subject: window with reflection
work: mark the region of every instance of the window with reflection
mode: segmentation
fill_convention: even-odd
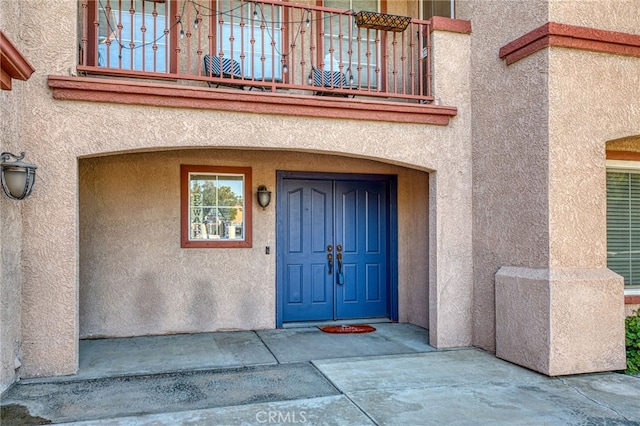
[[[323,49],[324,70],[333,72],[342,71],[354,86],[369,88],[375,88],[379,86],[379,80],[382,64],[379,38],[380,34],[377,30],[355,27],[354,16],[344,15],[332,15],[323,19],[324,30]],[[324,0],[323,5],[332,8],[357,11],[381,12],[379,0]]]
[[[121,70],[166,73],[170,71],[170,35],[177,30],[170,25],[170,9],[175,6],[173,1],[159,0],[99,0],[89,2],[89,25],[95,25],[95,31],[89,30],[89,63],[95,66]]]
[[[283,37],[282,30],[285,25],[282,7],[269,3],[252,2],[243,0],[218,0],[214,3],[217,9],[214,23],[217,27],[217,39],[214,45],[214,55],[223,57],[238,64],[244,78],[259,80],[272,80],[281,81],[283,77],[282,61]]]
[[[454,0],[423,0],[420,4],[422,12],[421,13],[421,19],[428,20],[435,16],[440,16],[450,18],[454,18]]]
[[[251,247],[251,168],[238,168],[182,165],[181,170],[182,235],[182,247]]]

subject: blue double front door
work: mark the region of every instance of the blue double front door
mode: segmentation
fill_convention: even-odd
[[[390,317],[389,226],[389,179],[365,179],[359,180],[357,176],[338,179],[323,179],[320,174],[319,178],[281,178],[278,194],[278,276],[278,294],[279,322],[336,320],[362,318]]]

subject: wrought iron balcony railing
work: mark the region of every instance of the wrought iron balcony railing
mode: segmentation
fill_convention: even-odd
[[[111,75],[136,78],[190,81],[215,87],[229,87],[286,93],[381,98],[388,100],[423,102],[432,102],[431,83],[430,21],[363,11],[344,10],[272,0],[249,1],[238,0],[81,0],[81,45],[79,71],[88,74]]]

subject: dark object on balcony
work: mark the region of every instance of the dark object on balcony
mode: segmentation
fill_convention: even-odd
[[[402,32],[406,29],[412,18],[409,17],[364,11],[360,11],[354,16],[356,17],[355,21],[357,26],[361,28],[369,28],[383,31]]]
[[[345,74],[339,71],[329,71],[327,70],[323,71],[314,67],[312,69],[312,82],[314,86],[322,87],[343,88],[347,88],[347,82]]]
[[[345,74],[339,71],[321,70],[312,66],[310,77],[309,75],[310,82],[313,86],[338,89],[351,89],[351,86],[347,82],[347,78]],[[348,97],[348,94],[319,91],[314,94],[322,96],[337,96]]]
[[[227,58],[221,58],[217,56],[212,56],[208,54],[204,56],[204,69],[207,76],[227,78],[242,79],[241,68],[240,64],[238,61]],[[243,89],[244,85],[240,82],[236,83],[230,82],[229,85]],[[216,87],[223,83],[216,82]],[[211,86],[212,82],[208,82],[209,86]]]

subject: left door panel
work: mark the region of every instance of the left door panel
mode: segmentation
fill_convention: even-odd
[[[282,241],[283,247],[283,285],[282,312],[284,321],[329,320],[333,319],[334,296],[333,287],[333,273],[329,272],[328,249],[333,243],[333,187],[332,181],[295,179],[284,179],[283,205],[285,227]]]

